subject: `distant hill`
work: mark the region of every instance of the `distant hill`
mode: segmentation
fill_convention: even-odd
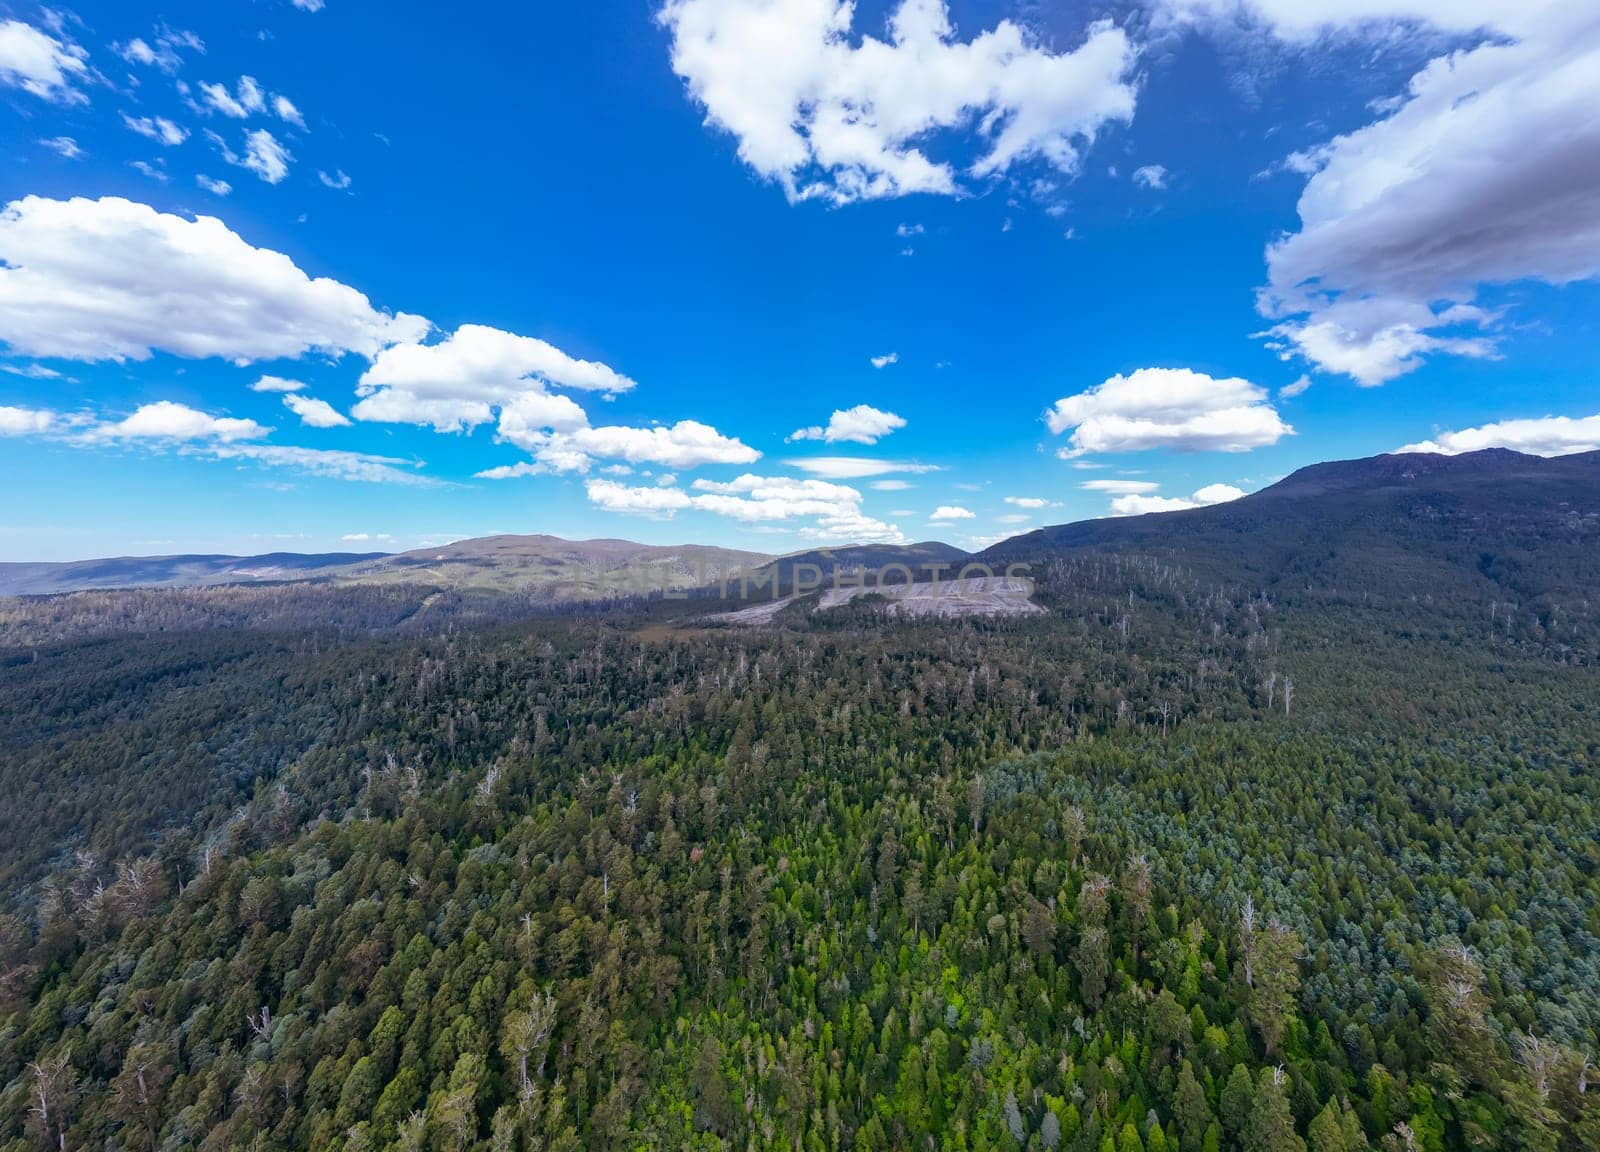
[[[364,583],[434,584],[443,587],[516,592],[546,591],[552,600],[581,599],[697,587],[771,562],[770,554],[698,545],[655,546],[614,539],[571,541],[548,535],[504,535],[457,542],[446,546],[372,558],[327,575],[337,580]]]
[[[74,591],[140,588],[184,588],[267,583],[407,584],[461,590],[536,593],[553,601],[693,587],[772,561],[772,555],[697,545],[653,546],[612,539],[569,541],[548,535],[514,536],[506,535],[465,541],[399,554],[384,553],[307,555],[277,554],[256,557],[182,556],[107,559],[55,564],[0,564],[0,595],[42,595]]]
[[[1051,563],[1077,555],[1138,552],[1173,558],[1205,577],[1266,587],[1295,584],[1421,596],[1483,591],[1490,583],[1512,597],[1592,598],[1600,583],[1600,452],[1548,459],[1500,449],[1462,455],[1403,454],[1309,466],[1261,492],[1230,503],[1199,509],[1047,527],[997,544],[978,556],[988,563]]]
[[[294,581],[316,578],[334,570],[380,558],[382,553],[341,553],[314,555],[276,553],[257,556],[189,555],[111,558],[61,563],[0,563],[0,596],[41,595],[84,590],[134,588],[188,588],[218,585]]]

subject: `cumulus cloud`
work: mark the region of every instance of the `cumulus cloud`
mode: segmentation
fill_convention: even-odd
[[[835,410],[826,427],[814,426],[797,430],[788,439],[792,441],[819,440],[829,443],[847,442],[868,445],[876,444],[878,440],[897,430],[905,427],[907,422],[901,416],[862,404],[846,410]]]
[[[1294,432],[1272,407],[1266,390],[1241,378],[1218,379],[1189,369],[1149,368],[1111,378],[1087,392],[1060,400],[1045,415],[1050,430],[1058,436],[1071,430],[1070,444],[1060,454],[1068,459],[1092,453],[1154,450],[1242,452],[1269,445]]]
[[[288,97],[279,94],[273,96],[271,103],[275,115],[280,119],[303,130],[307,127],[302,114],[298,108]]]
[[[265,128],[248,131],[245,138],[246,149],[243,155],[234,152],[220,135],[208,132],[208,136],[226,163],[253,172],[266,183],[276,185],[286,179],[293,155]]]
[[[587,427],[553,436],[550,445],[558,454],[564,451],[576,451],[588,457],[622,460],[632,464],[654,463],[678,469],[690,469],[709,464],[741,464],[754,462],[761,454],[737,439],[723,435],[714,428],[699,421],[683,420],[669,426],[661,425],[649,428],[618,426]],[[535,453],[543,460],[549,457],[541,449]]]
[[[160,401],[140,406],[134,413],[119,421],[98,423],[81,434],[87,440],[214,440],[228,442],[246,439],[260,439],[272,430],[252,420],[214,416],[186,405],[169,401]]]
[[[811,474],[829,479],[860,479],[893,474],[922,474],[941,470],[938,466],[928,465],[905,461],[833,456],[795,459],[791,462],[793,466]]]
[[[204,53],[204,42],[193,32],[173,29],[164,25],[157,28],[154,38],[154,45],[142,38],[135,38],[125,43],[113,44],[111,49],[128,63],[149,66],[154,65],[169,75],[178,72],[183,62],[181,53],[186,52]]]
[[[710,464],[747,464],[759,459],[761,454],[736,438],[726,436],[707,424],[691,420],[645,428],[622,426],[575,427],[566,431],[551,431],[528,427],[508,427],[506,412],[501,414],[500,437],[532,452],[534,461],[493,468],[478,474],[481,478],[500,479],[554,473],[589,472],[598,459],[626,460],[631,464],[656,464],[678,469],[690,469]],[[565,397],[548,396],[541,399],[556,402],[567,402]],[[612,474],[627,474],[614,466],[603,470]]]
[[[304,425],[321,429],[350,426],[351,420],[335,409],[327,401],[292,393],[283,397],[283,403],[287,408],[298,416]]]
[[[214,83],[202,83],[198,86],[203,102],[202,107],[230,118],[244,120],[266,108],[266,96],[255,79],[247,75],[241,77],[236,87],[236,94],[229,91],[225,85]]]
[[[1439,433],[1432,439],[1398,449],[1401,453],[1420,452],[1453,455],[1493,448],[1505,448],[1529,454],[1549,457],[1600,451],[1600,414],[1584,418],[1550,417],[1501,421],[1474,428]]]
[[[66,136],[41,139],[39,143],[67,160],[73,160],[81,158],[86,154],[74,138]]]
[[[120,198],[53,200],[33,196],[9,203],[0,215],[0,339],[16,353],[88,361],[145,360],[158,351],[195,359],[215,356],[239,362],[298,357],[310,350],[335,356],[351,351],[371,358],[390,343],[420,339],[429,326],[421,317],[379,311],[357,290],[327,278],[311,279],[284,254],[252,246],[214,217],[183,218]]]
[[[55,413],[46,410],[9,406],[0,406],[0,436],[11,437],[43,434],[48,431],[55,425],[57,418]]]
[[[0,85],[16,87],[46,101],[65,104],[87,103],[88,97],[75,86],[91,76],[86,51],[67,40],[57,38],[27,23],[11,19],[0,21]]]
[[[199,187],[215,196],[224,197],[230,195],[233,189],[231,183],[201,174],[196,176],[196,182]]]
[[[547,342],[480,325],[464,325],[443,341],[431,345],[413,341],[395,345],[381,353],[360,380],[359,391],[365,398],[357,411],[358,418],[371,419],[361,411],[390,413],[385,420],[417,403],[417,418],[402,421],[432,424],[442,432],[489,422],[489,410],[527,397],[543,395],[547,385],[615,394],[632,390],[634,382],[602,363],[575,359]],[[576,405],[551,422],[571,427],[586,422]]]
[[[1044,498],[1008,496],[1004,498],[1004,503],[1017,507],[1030,510],[1038,510],[1046,508],[1059,506],[1058,503],[1050,501]]]
[[[1156,164],[1139,167],[1132,174],[1132,180],[1136,185],[1149,190],[1162,190],[1166,188],[1169,175],[1168,171],[1163,165]]]
[[[898,353],[892,352],[887,354],[871,357],[870,362],[873,367],[880,370],[891,365],[898,363],[899,359]]]
[[[1310,174],[1298,205],[1300,227],[1268,248],[1268,282],[1258,302],[1278,351],[1373,387],[1414,370],[1431,355],[1492,356],[1497,313],[1479,302],[1484,287],[1531,281],[1560,286],[1600,275],[1600,117],[1600,13],[1591,5],[1548,2],[1501,6],[1487,0],[1315,3],[1298,15],[1289,0],[1253,0],[1252,7],[1281,34],[1304,37],[1322,27],[1407,18],[1462,32],[1484,29],[1500,33],[1489,41],[1433,60],[1413,77],[1391,114],[1296,158],[1292,167]]]
[[[903,0],[890,15],[885,39],[853,30],[855,6],[846,0],[668,0],[658,18],[672,35],[672,66],[707,113],[708,122],[736,136],[741,159],[763,177],[777,181],[791,200],[818,198],[838,204],[917,193],[958,194],[963,180],[1000,176],[1021,162],[1037,160],[1067,174],[1077,171],[1082,151],[1107,123],[1132,119],[1136,52],[1124,31],[1107,22],[1093,24],[1076,49],[1055,54],[1009,19],[965,42],[955,35],[944,0]],[[978,143],[981,153],[963,172],[926,154],[920,145],[941,135],[961,134]]]
[[[346,191],[351,187],[352,178],[341,169],[331,175],[323,170],[318,171],[319,182],[331,189],[339,191]]]
[[[586,486],[590,501],[603,510],[671,519],[678,511],[698,510],[726,517],[748,524],[805,521],[798,530],[809,539],[887,542],[904,542],[899,528],[863,514],[862,495],[856,488],[815,480],[745,474],[731,481],[697,480],[689,491],[672,485],[648,487],[626,485],[613,480],[593,479]]]
[[[600,362],[576,359],[543,341],[483,326],[465,325],[440,343],[411,342],[390,348],[378,356],[357,386],[361,399],[351,413],[359,420],[428,425],[441,432],[460,432],[496,422],[498,438],[532,452],[541,471],[587,471],[595,457],[687,468],[709,463],[751,463],[760,456],[754,449],[693,419],[657,427],[591,426],[585,410],[568,396],[549,391],[552,387],[599,392],[610,395],[632,390],[634,381]]]
[[[1162,512],[1180,511],[1226,503],[1242,498],[1247,494],[1239,488],[1223,484],[1214,484],[1201,489],[1188,498],[1167,498],[1154,495],[1133,493],[1121,495],[1112,501],[1111,516],[1131,516]]]
[[[937,507],[931,515],[930,520],[934,522],[949,522],[963,520],[976,519],[975,513],[963,507],[947,505],[942,505]]]
[[[290,393],[302,391],[306,388],[306,384],[298,380],[288,379],[272,375],[264,375],[249,387],[252,391],[263,393]]]
[[[140,135],[169,147],[180,145],[187,139],[189,134],[186,129],[163,117],[145,117],[135,118],[124,112],[121,117],[125,125],[131,130]]]

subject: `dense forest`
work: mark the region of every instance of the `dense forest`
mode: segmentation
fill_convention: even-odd
[[[555,618],[489,614],[408,632],[387,617],[405,591],[251,591],[225,628],[226,591],[97,594],[89,628],[61,601],[15,602],[0,677],[4,858],[0,950],[0,1148],[457,1150],[562,1148],[1268,1150],[1600,1149],[1600,1091],[1587,1092],[1600,1037],[1600,682],[1592,608],[1571,579],[1590,553],[1563,552],[1545,584],[1465,550],[1444,569],[1385,576],[1334,546],[1282,561],[1274,583],[1219,580],[1215,551],[1119,550],[1106,543],[1035,556],[1041,618],[891,622],[873,599],[752,629],[708,627],[698,603],[635,603]],[[326,613],[262,611],[275,598],[321,596]]]

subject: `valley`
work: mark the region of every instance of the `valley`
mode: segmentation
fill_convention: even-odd
[[[910,1146],[1271,1149],[1424,1148],[1589,1147],[1597,1115],[1578,1088],[1600,1032],[1594,940],[1600,939],[1600,620],[1599,458],[1380,460],[1315,470],[1226,507],[1050,529],[1000,544],[975,560],[1028,566],[1026,584],[942,591],[1004,599],[1005,611],[944,612],[929,585],[797,592],[801,558],[765,581],[759,606],[710,589],[557,602],[515,582],[564,546],[466,543],[426,564],[373,560],[351,580],[80,592],[5,602],[0,660],[0,844],[0,1147],[28,1147],[38,1084],[69,1108],[73,1145],[322,1148]],[[851,580],[917,555],[827,556]],[[661,556],[616,544],[617,564]]]

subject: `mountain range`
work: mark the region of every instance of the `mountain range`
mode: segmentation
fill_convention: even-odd
[[[944,543],[856,545],[781,555],[700,545],[654,546],[613,539],[570,541],[547,535],[502,535],[396,554],[126,557],[63,563],[0,563],[0,596],[45,595],[84,590],[278,584],[413,586],[485,593],[511,592],[553,603],[595,600],[643,590],[676,590],[715,585],[735,575],[791,591],[796,581],[905,566],[922,579],[936,566],[1039,564],[1068,554],[1134,550],[1181,555],[1185,564],[1216,577],[1273,585],[1287,581],[1403,584],[1424,593],[1484,578],[1504,585],[1508,594],[1579,593],[1600,585],[1593,546],[1600,531],[1600,452],[1547,459],[1498,449],[1455,456],[1408,454],[1312,465],[1240,501],[1198,509],[1073,523],[1026,532],[973,555]]]

